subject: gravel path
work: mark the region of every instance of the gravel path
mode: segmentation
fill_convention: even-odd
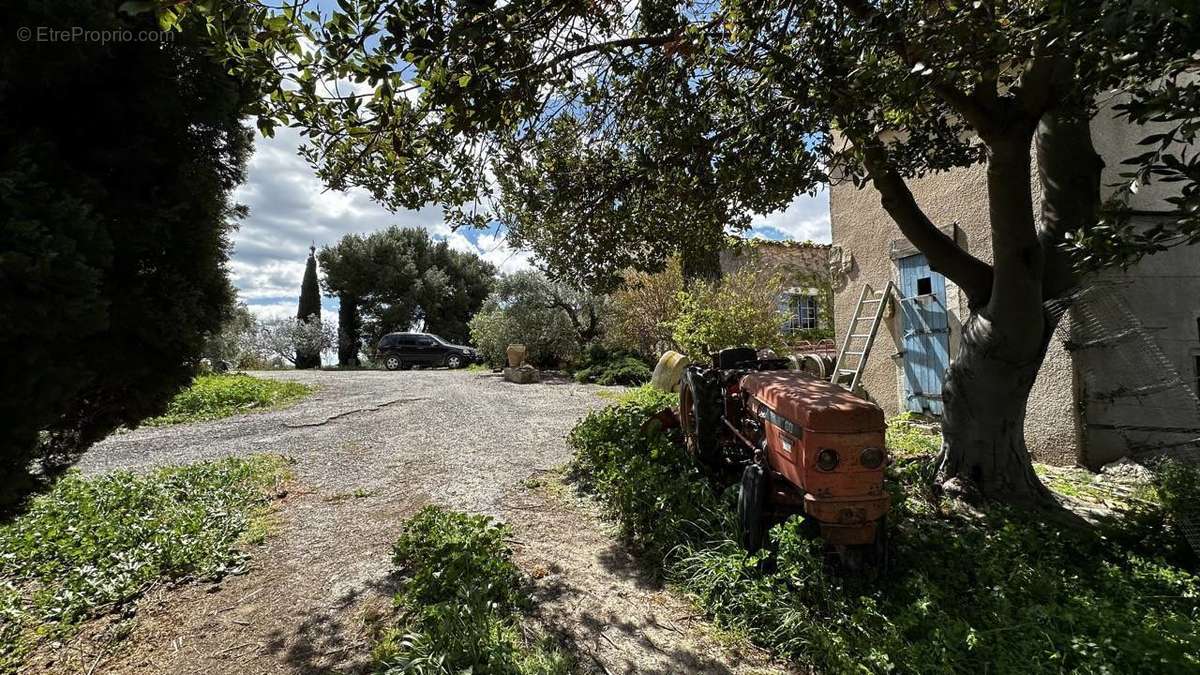
[[[308,487],[332,494],[360,490],[403,496],[403,491],[426,493],[458,508],[494,512],[497,499],[505,488],[537,470],[555,467],[570,457],[563,438],[584,413],[607,403],[597,392],[609,388],[565,382],[532,386],[513,385],[489,373],[441,370],[399,371],[273,371],[254,374],[264,377],[302,382],[320,387],[314,396],[283,410],[245,415],[205,423],[141,429],[112,437],[93,447],[77,466],[87,474],[122,468],[135,470],[237,455],[277,453],[296,458],[298,478]]]
[[[234,455],[277,453],[294,457],[297,479],[276,509],[276,525],[264,545],[253,550],[248,573],[213,582],[152,589],[139,601],[131,625],[111,616],[29,666],[34,671],[63,673],[202,674],[361,672],[369,662],[372,631],[389,615],[392,591],[390,548],[404,519],[429,502],[496,516],[513,523],[519,538],[517,561],[536,578],[545,610],[538,619],[578,655],[582,673],[774,672],[763,655],[736,653],[716,642],[688,606],[645,579],[590,510],[525,487],[525,478],[560,466],[570,457],[564,436],[586,412],[609,403],[599,392],[614,389],[564,382],[514,386],[491,374],[437,370],[398,372],[280,371],[257,375],[318,385],[317,394],[289,408],[198,424],[138,430],[107,439],[85,455],[78,468],[92,474],[120,468],[138,470]],[[115,643],[108,636],[125,631],[129,636]]]

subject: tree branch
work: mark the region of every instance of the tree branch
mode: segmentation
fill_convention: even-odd
[[[518,69],[504,73],[505,76],[518,76],[534,71],[545,71],[577,57],[611,48],[632,47],[650,47],[663,46],[682,39],[686,33],[686,27],[664,34],[619,38],[601,42],[587,44],[560,53],[543,63],[534,63]],[[706,31],[721,24],[725,15],[718,13],[714,18],[700,26],[700,31]]]
[[[1039,122],[1035,137],[1040,180],[1043,192],[1039,238],[1046,255],[1043,294],[1046,299],[1057,298],[1074,286],[1076,280],[1069,255],[1060,248],[1066,233],[1082,229],[1096,222],[1101,205],[1100,184],[1104,162],[1094,148],[1088,117],[1079,110],[1067,115],[1045,114]]]
[[[931,89],[965,119],[982,136],[987,136],[998,130],[997,113],[988,103],[987,89],[977,89],[970,94],[963,92],[937,73],[922,75],[929,81]],[[875,22],[881,26],[888,38],[892,49],[907,66],[914,66],[921,61],[921,56],[911,49],[902,31],[895,23],[864,0],[837,0],[840,4],[863,23]]]
[[[952,239],[939,230],[919,206],[904,180],[894,168],[881,144],[877,142],[862,144],[855,142],[862,150],[864,164],[876,189],[881,194],[881,204],[909,241],[926,255],[932,269],[944,275],[958,285],[967,294],[971,308],[987,304],[991,292],[993,273],[990,266],[966,252]]]

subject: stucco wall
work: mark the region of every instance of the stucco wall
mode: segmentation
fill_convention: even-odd
[[[759,240],[747,242],[741,246],[723,251],[720,255],[720,263],[723,274],[732,274],[752,263],[761,269],[769,270],[782,276],[785,289],[795,288],[815,291],[819,302],[818,321],[821,328],[832,328],[829,294],[829,245],[790,241],[782,242]]]
[[[799,242],[752,241],[733,249],[723,251],[720,255],[720,262],[723,273],[733,273],[752,262],[759,264],[764,268],[783,273],[788,281],[806,279],[813,276],[823,277],[827,274],[829,249],[828,245]]]
[[[1095,467],[1123,456],[1127,445],[1184,442],[1200,436],[1197,432],[1169,433],[1164,428],[1196,428],[1200,423],[1200,403],[1197,399],[1197,358],[1200,354],[1200,251],[1194,247],[1171,249],[1146,258],[1128,270],[1111,270],[1100,275],[1100,281],[1117,284],[1113,290],[1137,316],[1151,342],[1159,349],[1169,365],[1161,368],[1153,357],[1140,353],[1143,344],[1137,340],[1118,340],[1095,353],[1081,352],[1076,364],[1089,372],[1087,379],[1092,388],[1081,397],[1089,424],[1130,426],[1159,429],[1155,431],[1116,430],[1096,428],[1088,429],[1084,464]],[[1122,395],[1107,397],[1105,393],[1134,391],[1168,381],[1174,369],[1186,384],[1161,391],[1153,390],[1136,396]],[[1145,216],[1134,219],[1139,226],[1149,227],[1156,218]]]
[[[1123,280],[1120,292],[1183,378],[1196,386],[1196,359],[1200,352],[1200,250],[1194,247],[1176,249],[1148,257],[1128,271],[1106,272],[1101,278]],[[1030,398],[1025,428],[1031,451],[1038,460],[1062,465],[1083,461],[1094,467],[1120,456],[1119,448],[1092,437],[1085,452],[1083,426],[1088,421],[1102,423],[1107,412],[1086,405],[1080,371],[1057,336],[1052,342]],[[860,191],[849,184],[837,184],[830,189],[833,244],[853,258],[847,275],[834,278],[834,313],[839,345],[864,283],[880,290],[896,269],[889,255],[889,242],[903,237],[879,204],[877,193],[870,186]],[[980,259],[991,263],[984,167],[973,167],[909,182],[911,189],[933,222],[941,226],[958,223],[961,245]],[[901,409],[902,373],[896,358],[901,343],[897,318],[893,315],[878,337],[863,379],[864,392],[891,414]],[[1136,142],[1154,129],[1132,127],[1103,111],[1093,123],[1094,143],[1106,163],[1102,185],[1118,182],[1121,161],[1137,152]],[[1130,200],[1131,207],[1146,212],[1162,211],[1172,186],[1154,185],[1142,187]],[[957,353],[961,322],[967,315],[966,299],[947,281],[951,328],[950,347],[951,358]],[[1124,384],[1114,380],[1118,373],[1101,369],[1099,386],[1107,390]],[[1041,200],[1035,169],[1033,187],[1035,205]],[[1191,411],[1180,411],[1177,419],[1190,420]]]
[[[845,338],[845,327],[852,316],[864,282],[881,291],[889,279],[895,280],[896,267],[890,256],[890,242],[904,237],[880,205],[878,193],[870,186],[861,190],[848,183],[830,187],[832,244],[841,246],[845,256],[853,256],[848,275],[834,278],[834,314],[838,345]],[[1031,394],[1025,427],[1028,444],[1036,459],[1050,463],[1071,464],[1078,453],[1071,361],[1060,343],[1053,344]],[[931,220],[940,227],[957,223],[959,243],[974,255],[988,263],[992,261],[984,168],[977,167],[911,181],[910,187]],[[863,394],[880,404],[888,415],[902,411],[903,373],[898,355],[903,347],[898,314],[889,311],[888,321],[880,330],[862,378]],[[951,358],[957,354],[963,321],[968,315],[966,297],[947,279]]]

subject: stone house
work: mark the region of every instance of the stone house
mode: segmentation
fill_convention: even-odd
[[[1149,257],[1129,269],[1106,271],[1086,281],[1093,288],[1086,304],[1077,302],[1064,318],[1034,386],[1027,413],[1026,436],[1035,460],[1056,464],[1081,464],[1095,468],[1137,449],[1200,437],[1200,290],[1200,247],[1177,247]],[[966,298],[951,281],[930,270],[925,258],[908,242],[882,208],[876,190],[844,183],[830,187],[834,319],[839,346],[866,283],[879,292],[891,279],[896,290],[861,378],[861,389],[890,415],[908,410],[938,418],[942,411],[940,398],[944,369],[957,351],[962,320],[967,316]],[[910,188],[929,217],[969,252],[988,263],[991,256],[984,166],[910,180]],[[1115,184],[1121,160],[1134,154],[1135,143],[1148,132],[1101,114],[1093,123],[1094,144],[1107,165],[1101,185]],[[1165,186],[1150,184],[1133,196],[1136,224],[1147,228],[1166,216]],[[942,310],[943,320],[930,331],[914,325],[896,303],[918,299]],[[1072,341],[1072,331],[1080,330],[1110,307],[1107,338]],[[1040,208],[1040,189],[1034,171],[1034,208]],[[1123,322],[1138,330],[1115,331],[1113,322]],[[1167,402],[1148,400],[1153,395],[1174,397]],[[1173,369],[1183,381],[1167,377]],[[924,363],[915,363],[912,354],[919,354]]]
[[[778,300],[780,311],[789,317],[780,330],[791,345],[833,337],[833,298],[829,275],[829,245],[806,242],[751,239],[742,241],[721,253],[720,262],[722,274],[732,274],[752,264],[755,268],[783,276],[784,290]]]

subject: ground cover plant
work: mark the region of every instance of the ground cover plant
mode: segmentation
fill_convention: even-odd
[[[427,506],[409,520],[393,549],[393,561],[403,582],[394,599],[401,613],[399,625],[385,631],[374,652],[377,673],[389,675],[404,673],[474,673],[478,675],[549,675],[570,672],[571,659],[546,640],[529,640],[521,625],[521,612],[532,605],[527,580],[514,563],[506,540],[511,534],[508,527],[481,515],[473,515]]]
[[[931,491],[932,453],[941,443],[910,420],[896,420],[888,444],[902,450],[888,472],[895,502],[891,517],[892,567],[876,579],[839,577],[826,570],[820,542],[803,537],[798,517],[772,528],[770,547],[750,555],[732,543],[734,492],[709,481],[676,444],[658,431],[641,432],[643,422],[673,397],[642,388],[615,405],[588,415],[572,432],[575,480],[604,504],[625,536],[666,578],[688,592],[720,624],[748,636],[782,656],[826,672],[986,673],[1089,672],[1190,672],[1200,667],[1200,579],[1162,508],[1147,509],[1112,526],[1081,528],[1041,521],[1013,508],[967,509],[936,497]]]
[[[121,609],[156,584],[191,578],[215,578],[240,569],[246,557],[243,545],[264,534],[267,505],[289,474],[286,460],[273,456],[256,456],[166,468],[142,476],[120,471],[89,479],[75,472],[64,476],[47,492],[30,499],[25,510],[0,527],[0,672],[19,671],[24,656],[39,642],[69,637],[87,618]]]
[[[606,386],[620,385],[633,386],[644,384],[650,380],[652,373],[650,366],[641,358],[633,353],[622,350],[611,350],[600,344],[595,344],[585,351],[579,362],[575,364],[573,376],[579,383],[594,383]]]
[[[296,402],[312,393],[314,388],[303,383],[264,379],[242,374],[214,374],[198,376],[189,387],[179,392],[170,402],[165,413],[146,422],[147,426],[161,426],[218,419],[250,411],[271,408]]]

